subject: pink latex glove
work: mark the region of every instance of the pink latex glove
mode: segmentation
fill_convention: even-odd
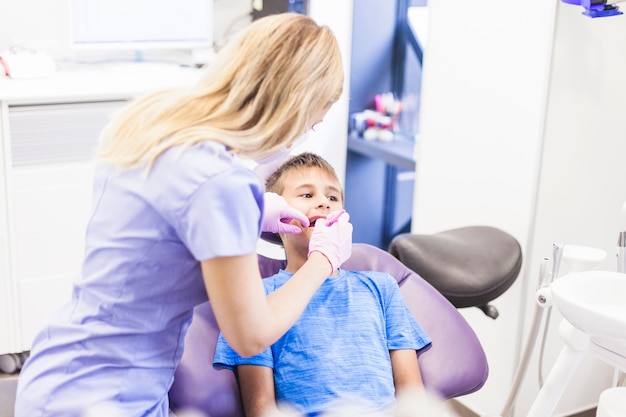
[[[332,273],[338,268],[351,256],[352,244],[352,234],[353,228],[349,221],[350,215],[344,210],[340,210],[329,214],[325,219],[320,218],[315,223],[315,227],[309,243],[309,257],[312,252],[317,251],[321,253],[327,258],[331,265]]]
[[[262,228],[262,232],[297,234],[302,232],[302,229],[296,225],[289,224],[291,220],[298,220],[304,228],[309,226],[309,219],[300,211],[288,205],[284,198],[276,193],[266,192],[264,196],[265,208]]]

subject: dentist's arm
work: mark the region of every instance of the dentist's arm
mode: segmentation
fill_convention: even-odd
[[[255,355],[272,344],[292,326],[301,314],[313,295],[331,272],[349,257],[352,245],[352,227],[346,214],[330,225],[322,226],[317,224],[313,233],[316,238],[316,246],[303,266],[280,288],[266,297],[258,266],[258,258],[256,253],[240,256],[214,258],[202,261],[201,265],[206,289],[218,324],[226,340],[235,351],[243,356]]]
[[[319,252],[316,257],[311,257],[293,277],[278,290],[266,297],[259,270],[257,253],[252,253],[247,255],[230,257],[221,257],[202,261],[201,265],[206,289],[218,324],[226,340],[233,349],[242,356],[251,356],[257,354],[272,344],[292,326],[300,315],[315,292],[328,276],[329,268],[327,259]]]

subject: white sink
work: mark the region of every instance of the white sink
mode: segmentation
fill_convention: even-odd
[[[626,371],[626,274],[607,271],[585,271],[565,275],[554,281],[551,286],[554,303],[565,319],[575,327],[589,336],[592,350],[609,363]]]

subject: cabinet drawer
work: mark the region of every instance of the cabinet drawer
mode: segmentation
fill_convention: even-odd
[[[36,105],[9,106],[9,129],[12,167],[16,167],[93,160],[102,129],[110,119],[113,113],[125,104],[125,101],[108,101],[104,102],[74,103]]]

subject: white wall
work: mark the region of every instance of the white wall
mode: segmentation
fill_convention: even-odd
[[[626,17],[622,16],[608,18],[594,19],[583,16],[581,8],[559,3],[558,8],[542,156],[541,180],[538,185],[535,223],[530,264],[533,271],[537,271],[540,258],[549,253],[552,242],[590,246],[606,250],[608,257],[597,269],[614,271],[616,267],[616,247],[622,205],[626,199],[626,166],[623,162],[626,154],[626,129],[624,112],[626,108],[626,57],[623,53],[626,47]],[[611,384],[612,370],[589,353],[575,375],[558,408],[563,411],[593,406],[602,390]],[[546,351],[544,375],[549,371],[548,367],[556,357],[562,345],[555,332],[561,316],[557,312],[552,318],[553,327]],[[530,374],[523,391],[527,398],[536,392],[536,366]],[[531,287],[527,296],[533,296]]]
[[[514,235],[523,246],[525,263],[517,283],[494,303],[501,313],[494,322],[476,309],[462,310],[476,331],[486,350],[491,370],[489,380],[482,390],[460,400],[482,415],[498,415],[505,401],[533,307],[533,295],[541,258],[551,256],[551,244],[557,242],[602,247],[613,256],[617,233],[617,217],[626,194],[626,169],[618,159],[626,153],[626,142],[619,109],[624,109],[626,59],[623,54],[626,29],[623,17],[592,19],[582,16],[580,7],[550,1],[486,2],[479,6],[460,0],[431,0],[430,4],[429,40],[423,71],[420,144],[416,179],[413,232],[427,233],[470,224],[484,224],[499,227]],[[585,408],[596,401],[598,392],[606,385],[606,368],[589,358],[559,405],[556,416]],[[535,355],[518,402],[516,416],[524,416],[537,392],[537,359]],[[556,333],[559,317],[553,317],[545,364],[548,369],[562,345]],[[615,269],[613,259],[604,269]]]
[[[352,20],[353,0],[343,0],[339,2],[324,0],[309,0],[309,15],[315,19],[318,23],[328,25],[333,31],[339,42],[344,66],[344,87],[342,95],[337,103],[335,103],[324,119],[324,121],[316,127],[316,131],[311,133],[310,138],[305,145],[295,151],[307,150],[319,153],[333,165],[341,182],[345,185],[346,158],[347,152],[347,137],[349,110],[349,86],[350,62],[352,42]]]
[[[552,31],[553,3],[540,0],[521,2],[488,2],[480,6],[460,0],[434,0],[429,3],[430,13],[428,47],[425,52],[422,85],[420,133],[412,232],[426,233],[475,224],[489,225],[501,228],[514,235],[525,250],[533,211],[535,178],[538,167],[537,155],[540,149]],[[520,345],[521,279],[493,304],[501,311],[497,320],[492,320],[476,309],[462,310],[477,333],[486,351],[491,369],[489,379],[483,389],[463,399],[467,406],[483,414],[497,414],[504,403]]]

